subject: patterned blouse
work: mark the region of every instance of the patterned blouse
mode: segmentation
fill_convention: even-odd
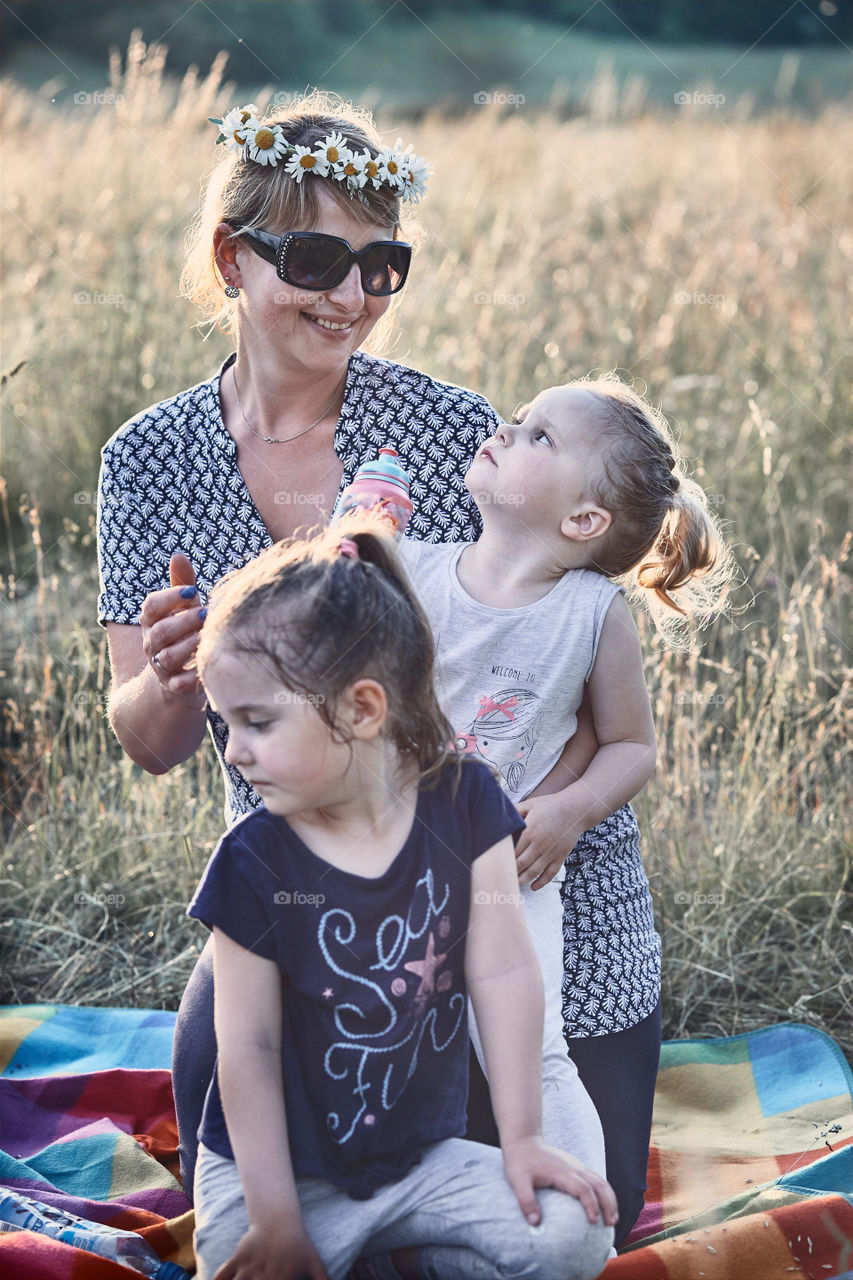
[[[223,423],[219,391],[221,377],[237,357],[232,354],[214,377],[145,410],[124,424],[103,447],[98,505],[98,529],[101,582],[98,621],[136,625],[147,593],[169,586],[169,558],[176,549],[186,552],[193,563],[202,600],[224,573],[253,559],[272,542],[239,471],[235,443]],[[334,446],[343,466],[341,489],[353,481],[356,470],[385,444],[393,445],[410,475],[413,510],[406,535],[427,542],[470,541],[480,534],[479,514],[464,484],[464,475],[479,445],[494,432],[501,419],[482,396],[409,368],[359,351],[351,357]],[[613,934],[608,925],[618,914],[604,875],[596,875],[584,886],[598,943],[594,964],[584,941],[570,953],[576,958],[567,982],[574,993],[581,982],[578,964],[592,986],[578,1014],[567,1025],[567,1033],[588,1036],[632,1025],[654,1009],[658,990],[651,976],[654,946],[659,951],[644,874],[646,909]],[[216,713],[208,709],[208,723],[225,780],[227,821],[232,822],[260,804],[260,798],[224,757],[228,728]],[[596,841],[592,866],[602,863],[601,848],[612,844],[615,831],[603,837],[604,823],[581,839]],[[616,1009],[609,1012],[609,992],[599,995],[604,954],[609,982],[617,987]],[[645,957],[639,978],[631,978],[627,1009],[623,987],[636,968],[635,956]],[[566,959],[579,929],[567,913]]]

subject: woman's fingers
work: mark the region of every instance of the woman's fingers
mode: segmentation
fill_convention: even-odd
[[[152,662],[166,676],[175,676],[185,668],[188,662],[193,658],[199,642],[201,625],[196,614],[196,621],[191,630],[171,638],[158,629],[152,631]]]
[[[184,552],[175,551],[170,558],[170,587],[196,586],[196,579],[194,568],[190,559]]]

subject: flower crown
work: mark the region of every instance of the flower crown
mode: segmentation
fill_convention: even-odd
[[[277,166],[279,159],[285,159],[285,171],[300,183],[306,172],[344,182],[350,193],[366,203],[362,190],[368,184],[375,188],[387,187],[407,202],[417,203],[425,192],[429,169],[427,162],[403,146],[402,138],[398,138],[394,147],[381,150],[375,157],[367,150],[356,152],[347,145],[347,140],[339,131],[328,134],[314,149],[290,143],[279,124],[262,124],[257,116],[257,106],[250,104],[244,107],[232,109],[221,119],[208,118],[221,129],[217,144],[225,142],[228,150],[240,152],[242,157],[264,165]]]

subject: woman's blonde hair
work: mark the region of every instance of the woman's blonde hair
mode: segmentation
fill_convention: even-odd
[[[214,229],[223,221],[235,227],[233,239],[240,237],[237,228],[264,228],[275,232],[293,229],[309,230],[318,219],[317,183],[361,225],[399,229],[400,197],[386,187],[375,189],[368,184],[362,191],[363,201],[349,194],[345,184],[309,176],[299,183],[285,171],[285,164],[263,165],[243,158],[239,152],[227,152],[208,176],[201,207],[188,232],[186,261],[181,276],[181,293],[202,310],[207,324],[229,334],[235,331],[237,304],[223,294],[223,284],[214,262]],[[383,145],[368,111],[354,107],[334,95],[315,91],[290,103],[286,110],[271,106],[263,116],[263,123],[278,123],[290,143],[312,148],[335,130],[343,135],[352,151],[369,151],[374,158]]]
[[[689,620],[702,627],[723,611],[734,576],[734,560],[700,485],[686,476],[685,466],[665,417],[612,372],[597,378],[580,379],[570,384],[592,393],[604,411],[596,424],[601,450],[601,469],[592,486],[591,498],[611,515],[611,525],[602,540],[592,567],[611,578],[627,578],[631,595],[646,604],[659,633],[671,643],[677,642]]]

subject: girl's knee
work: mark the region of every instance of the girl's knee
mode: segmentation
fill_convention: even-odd
[[[613,1229],[604,1225],[601,1221],[591,1224],[581,1203],[572,1196],[553,1190],[538,1192],[542,1212],[542,1222],[539,1227],[529,1229],[537,1236],[535,1244],[536,1269],[529,1273],[532,1280],[594,1280],[604,1268],[610,1255],[614,1236]]]

